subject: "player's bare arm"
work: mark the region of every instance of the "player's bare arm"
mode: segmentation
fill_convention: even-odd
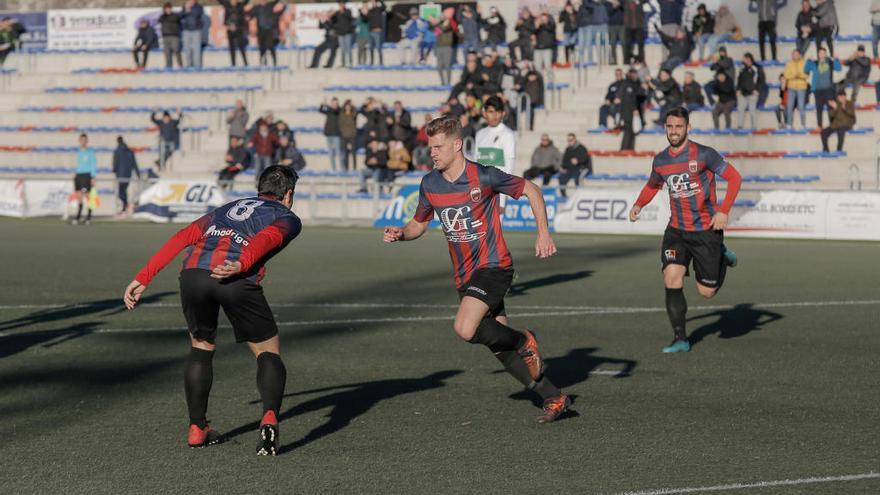
[[[128,310],[133,310],[139,300],[147,287],[136,280],[133,280],[125,289],[123,297],[125,305]]]
[[[417,239],[423,235],[427,230],[430,222],[418,222],[415,220],[410,220],[403,228],[395,227],[385,227],[383,235],[383,241],[386,243],[391,243],[401,241],[409,241]]]
[[[558,251],[550,234],[545,202],[543,198],[543,193],[539,187],[530,181],[526,181],[523,193],[528,199],[536,222],[538,235],[535,246],[535,256],[541,258],[548,258]]]

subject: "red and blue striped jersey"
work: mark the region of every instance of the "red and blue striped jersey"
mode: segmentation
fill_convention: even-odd
[[[201,217],[177,233],[152,257],[135,278],[143,285],[148,285],[154,276],[184,249],[188,249],[183,261],[182,269],[202,269],[210,271],[227,260],[242,262],[242,276],[258,284],[265,274],[265,263],[281,250],[300,233],[302,225],[300,219],[288,208],[278,201],[263,197],[252,197],[231,202]]]
[[[669,191],[671,214],[669,225],[674,228],[690,232],[708,230],[712,218],[718,209],[716,205],[715,175],[724,175],[730,165],[717,151],[707,146],[689,141],[680,153],[676,154],[668,147],[654,157],[651,174],[645,189],[659,190],[665,184]]]
[[[512,268],[512,258],[502,233],[498,193],[504,194],[517,199],[521,196],[525,186],[525,179],[508,174],[499,168],[484,166],[468,160],[460,177],[453,182],[447,181],[439,171],[434,170],[423,177],[420,188],[419,201],[414,217],[416,222],[429,222],[436,212],[447,240],[453,267],[456,286],[460,288],[467,284],[476,270],[486,268]]]

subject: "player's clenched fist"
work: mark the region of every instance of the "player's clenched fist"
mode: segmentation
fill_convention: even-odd
[[[383,240],[387,243],[391,243],[396,242],[402,239],[403,235],[403,229],[396,227],[386,227],[384,230]]]
[[[629,220],[632,222],[636,222],[639,218],[641,207],[637,205],[634,205],[630,211],[629,214]]]

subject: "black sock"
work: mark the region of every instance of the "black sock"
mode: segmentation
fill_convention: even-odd
[[[86,220],[89,221],[90,221],[92,214],[92,210],[93,209],[89,208],[87,210],[87,215]]]
[[[558,388],[544,375],[539,381],[535,383],[533,390],[541,396],[541,398],[545,400],[552,397],[556,397],[562,394],[562,391]]]
[[[686,332],[685,327],[687,308],[687,303],[683,292],[683,288],[666,288],[666,303],[667,313],[675,335],[676,340],[682,340],[686,339]]]
[[[206,416],[208,401],[213,379],[212,359],[215,352],[191,347],[190,353],[187,358],[184,373],[184,380],[186,399],[191,423],[203,429],[207,425]]]
[[[526,338],[524,334],[502,324],[492,317],[485,317],[480,323],[474,335],[468,342],[475,344],[481,344],[485,345],[494,353],[511,350],[518,350],[525,344]]]
[[[83,205],[81,201],[78,205],[76,220],[78,221],[80,220],[83,207]]]
[[[279,355],[274,353],[264,352],[257,357],[257,386],[262,400],[264,412],[271,410],[278,416],[283,396],[286,380],[286,369]]]
[[[529,372],[528,368],[522,358],[516,350],[508,350],[495,353],[495,357],[501,362],[507,372],[528,389],[533,387],[534,383]]]

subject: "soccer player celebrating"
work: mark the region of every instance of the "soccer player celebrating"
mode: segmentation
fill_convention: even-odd
[[[181,301],[191,340],[191,347],[186,362],[184,376],[185,393],[190,419],[188,441],[189,447],[202,447],[222,442],[222,436],[207,423],[206,412],[213,377],[212,364],[220,307],[231,322],[237,342],[247,342],[257,361],[257,387],[262,398],[263,414],[259,431],[258,455],[276,455],[278,439],[278,415],[284,392],[287,371],[281,359],[277,325],[259,284],[265,274],[265,264],[301,232],[301,221],[290,209],[298,176],[289,167],[271,166],[261,174],[258,184],[258,196],[231,202],[203,216],[174,235],[147,263],[125,290],[124,301],[129,311],[134,308],[154,276],[178,255],[180,251],[189,246],[180,275]]]
[[[665,183],[670,195],[671,217],[662,242],[661,259],[666,295],[666,308],[674,333],[673,342],[662,350],[666,353],[688,352],[690,347],[685,328],[687,304],[683,291],[684,277],[688,275],[688,266],[693,262],[698,293],[706,298],[712,298],[722,286],[727,268],[735,266],[737,261],[736,254],[723,245],[723,230],[728,222],[728,215],[741,186],[741,176],[733,166],[722,158],[716,150],[688,140],[689,112],[683,108],[676,108],[666,114],[665,126],[669,147],[655,156],[650,177],[630,212],[629,219],[633,222],[638,220],[641,209],[650,202]],[[717,174],[729,182],[723,204],[716,206],[715,178]]]
[[[510,287],[514,273],[511,255],[503,237],[500,222],[498,194],[506,194],[516,199],[523,195],[528,197],[538,228],[535,255],[541,258],[551,257],[557,250],[550,235],[542,191],[532,183],[491,166],[484,166],[466,159],[462,152],[461,127],[457,118],[445,116],[433,120],[426,127],[434,170],[423,177],[420,188],[419,201],[414,217],[404,228],[390,227],[384,230],[384,242],[413,241],[424,234],[436,211],[441,221],[453,262],[456,284],[461,302],[454,323],[454,329],[458,336],[469,343],[486,345],[510,374],[528,388],[536,391],[543,399],[543,414],[536,419],[542,423],[555,421],[570,405],[570,399],[544,376],[543,363],[534,334],[528,330],[518,331],[508,327],[503,298]]]

